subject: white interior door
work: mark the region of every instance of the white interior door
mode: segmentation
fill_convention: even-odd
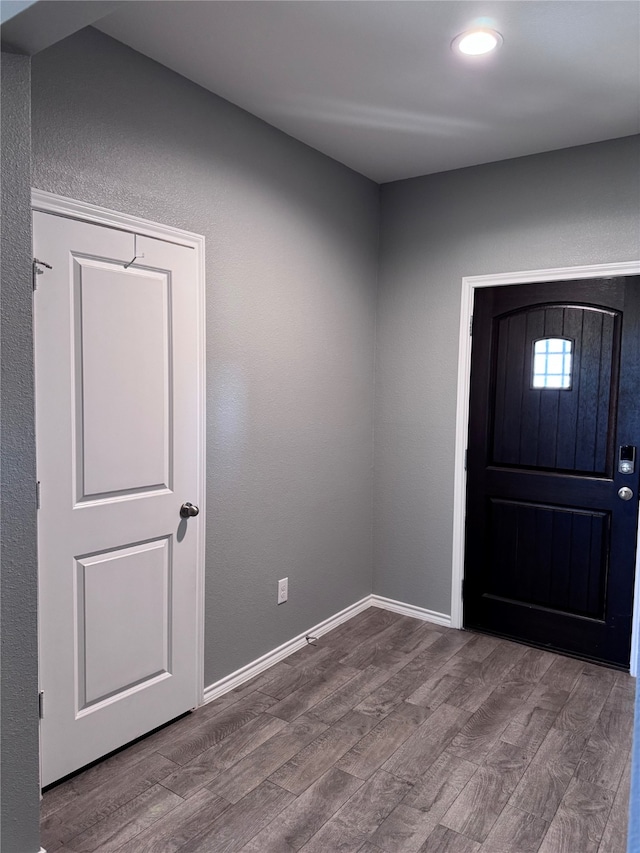
[[[34,255],[54,268],[39,276],[34,300],[35,326],[37,461],[40,486],[39,537],[40,678],[45,700],[41,731],[42,782],[45,786],[197,705],[201,678],[198,668],[198,529],[203,517],[180,517],[183,502],[198,504],[200,391],[198,337],[200,302],[194,249],[146,237],[135,237],[137,261],[125,268],[134,255],[134,234],[42,212],[34,212]]]

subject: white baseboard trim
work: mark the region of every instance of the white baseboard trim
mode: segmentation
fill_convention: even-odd
[[[377,607],[388,610],[407,616],[430,622],[447,627],[451,627],[451,618],[449,615],[405,603],[376,595],[371,595],[371,605]]]
[[[305,645],[307,635],[311,635],[317,638],[337,627],[337,626],[372,606],[371,596],[368,596],[323,621],[252,662],[205,688],[203,695],[203,705],[239,686],[290,655]]]
[[[297,636],[252,662],[205,688],[203,694],[203,705],[234,689],[295,652],[306,644],[306,636],[311,635],[317,638],[330,631],[359,613],[373,606],[446,627],[451,627],[451,616],[377,595],[371,595],[364,598]]]

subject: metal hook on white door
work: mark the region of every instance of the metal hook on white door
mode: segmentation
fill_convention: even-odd
[[[137,234],[134,234],[134,255],[131,261],[124,264],[125,269],[129,268],[136,260],[140,258],[144,258],[144,253],[138,254],[137,249]]]

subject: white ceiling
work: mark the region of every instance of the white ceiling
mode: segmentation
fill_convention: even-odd
[[[261,118],[285,132],[379,182],[389,181],[632,134],[640,131],[640,3],[630,0],[485,0],[392,0],[285,0],[231,0],[143,2],[132,0],[96,24],[99,29]],[[451,51],[450,42],[457,34],[479,22],[495,27],[504,37],[504,45],[494,55],[465,60]]]

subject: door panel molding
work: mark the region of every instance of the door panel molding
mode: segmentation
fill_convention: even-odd
[[[640,274],[640,260],[511,272],[462,277],[459,338],[454,469],[453,545],[452,562],[451,627],[463,628],[463,604],[462,591],[464,576],[465,552],[466,477],[466,454],[469,423],[469,407],[472,339],[471,327],[476,289],[501,286],[534,284],[546,282],[634,275]],[[636,569],[634,585],[634,603],[630,671],[635,677],[640,669],[640,524],[636,552]]]
[[[198,297],[198,321],[194,333],[197,361],[196,365],[198,390],[197,409],[197,440],[199,457],[202,463],[198,467],[197,497],[193,499],[200,509],[201,518],[206,519],[206,410],[206,357],[205,344],[206,338],[205,315],[205,238],[199,234],[41,190],[33,188],[31,194],[32,212],[38,211],[109,228],[141,237],[149,238],[192,249],[195,254],[195,269]],[[198,683],[194,687],[194,706],[203,704],[204,693],[204,577],[205,555],[205,523],[197,525],[196,606],[195,619],[197,638],[197,661]],[[118,501],[121,496],[117,494],[108,496],[100,495],[97,503]]]

